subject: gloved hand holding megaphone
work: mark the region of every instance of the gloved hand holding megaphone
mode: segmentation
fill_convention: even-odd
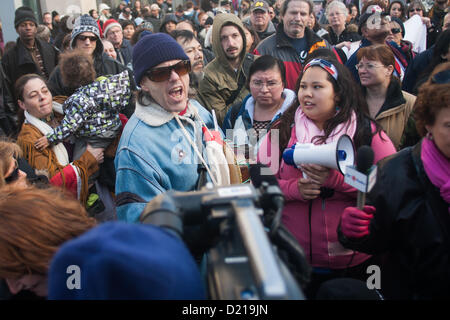
[[[321,193],[320,188],[329,176],[329,169],[334,169],[344,174],[347,166],[354,164],[354,147],[351,138],[347,135],[342,135],[338,140],[327,144],[317,145],[310,143],[301,144],[297,143],[283,152],[283,158],[286,163],[301,169],[304,177],[299,179],[298,186],[300,192],[305,200],[311,200],[317,198]]]

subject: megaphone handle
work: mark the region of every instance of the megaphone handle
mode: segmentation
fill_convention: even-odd
[[[303,177],[304,179],[308,179],[308,178],[307,174],[303,171],[302,170]]]
[[[365,203],[366,193],[359,191],[358,190],[357,197],[357,206],[359,210],[363,210]]]

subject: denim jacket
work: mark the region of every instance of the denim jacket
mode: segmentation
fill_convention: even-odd
[[[145,107],[137,103],[135,112],[126,124],[119,143],[115,159],[116,177],[117,214],[119,220],[124,220],[128,222],[138,222],[140,215],[147,203],[157,195],[171,189],[179,191],[191,191],[195,189],[199,178],[198,166],[200,162],[192,147],[185,137],[173,114],[166,111],[155,102]],[[187,111],[184,115],[179,116],[180,120],[206,161],[201,127],[204,122],[209,129],[213,128],[213,120],[211,114],[195,100],[189,100]],[[194,107],[197,111],[202,120],[197,119],[192,111]]]

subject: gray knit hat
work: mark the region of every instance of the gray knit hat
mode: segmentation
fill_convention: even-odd
[[[84,32],[90,32],[94,33],[97,37],[98,38],[97,42],[99,41],[100,37],[100,31],[97,23],[90,15],[86,14],[84,14],[76,19],[73,28],[71,35],[71,40],[70,45],[73,49],[74,41],[78,35]]]

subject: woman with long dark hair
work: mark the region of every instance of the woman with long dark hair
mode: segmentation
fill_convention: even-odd
[[[60,185],[64,187],[68,190],[84,204],[87,199],[89,188],[89,178],[99,170],[98,163],[102,161],[103,157],[103,149],[99,148],[94,148],[89,145],[87,149],[78,160],[71,162],[67,148],[63,143],[59,143],[51,148],[47,148],[43,150],[36,149],[35,145],[35,141],[51,131],[53,127],[58,126],[62,117],[62,105],[54,99],[44,79],[38,75],[34,74],[27,74],[18,79],[15,86],[16,96],[18,100],[19,107],[23,110],[25,119],[17,138],[17,144],[21,147],[24,157],[33,169],[40,170],[45,170],[48,174],[50,182],[55,185]]]
[[[336,232],[341,213],[345,207],[356,203],[356,190],[345,183],[343,175],[339,171],[315,164],[304,164],[297,168],[279,159],[278,154],[298,143],[326,144],[335,141],[345,134],[351,138],[357,148],[363,145],[372,146],[375,155],[374,163],[396,151],[391,141],[375,122],[368,116],[366,103],[361,98],[356,84],[347,68],[336,61],[317,58],[307,63],[297,83],[298,100],[283,115],[278,123],[274,124],[266,140],[261,146],[258,154],[260,162],[270,165],[286,198],[282,221],[297,239],[304,249],[309,262],[313,267],[313,280],[309,292],[310,297],[314,297],[314,291],[321,282],[328,279],[345,275],[362,278],[366,277],[364,264],[371,263],[368,255],[346,250],[339,244]],[[276,128],[279,134],[279,141],[271,141],[276,138]]]

